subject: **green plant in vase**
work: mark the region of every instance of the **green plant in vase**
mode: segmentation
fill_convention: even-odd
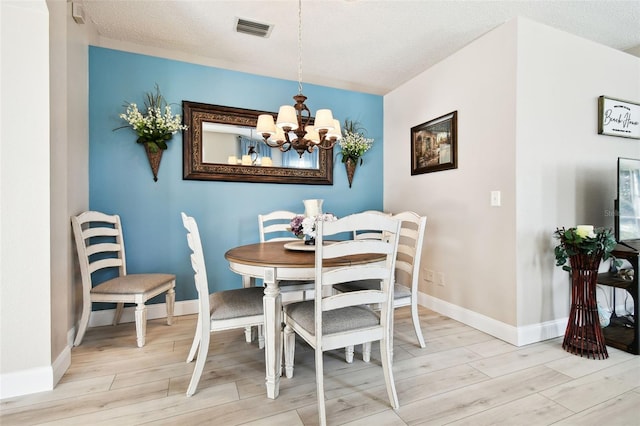
[[[567,351],[576,355],[602,359],[608,358],[608,353],[604,336],[599,319],[596,291],[600,261],[612,258],[615,265],[619,262],[611,254],[617,244],[611,230],[602,228],[596,229],[590,225],[580,225],[569,229],[561,228],[556,229],[554,236],[561,241],[555,248],[556,266],[562,266],[563,270],[570,272],[571,288],[571,306],[562,346]]]
[[[580,225],[569,229],[561,228],[556,229],[554,236],[561,241],[555,248],[556,266],[562,266],[563,270],[571,272],[571,267],[567,265],[568,260],[574,256],[580,255],[601,257],[602,260],[613,258],[614,265],[619,266],[619,261],[612,256],[611,254],[617,243],[610,229],[601,228],[595,229],[590,225]]]
[[[341,149],[340,153],[342,160],[346,167],[349,184],[349,188],[351,186],[357,164],[362,165],[363,161],[362,156],[372,147],[374,140],[365,136],[366,132],[357,121],[346,119],[343,126],[344,134],[339,143]]]
[[[157,177],[160,161],[162,156],[162,152],[168,148],[167,142],[171,140],[174,134],[182,130],[186,130],[188,127],[182,124],[182,118],[180,114],[173,114],[171,107],[163,97],[157,84],[155,85],[155,92],[146,92],[146,99],[144,103],[144,112],[139,110],[136,103],[125,103],[126,111],[118,116],[129,124],[113,130],[129,127],[136,132],[137,136],[136,142],[144,146],[153,173],[154,181],[157,181]]]
[[[136,103],[125,103],[126,112],[118,116],[129,123],[119,128],[131,127],[135,131],[138,136],[136,142],[145,145],[153,153],[167,149],[167,142],[172,139],[173,135],[179,131],[188,129],[186,125],[182,125],[182,119],[180,114],[173,114],[171,107],[162,96],[158,85],[155,85],[155,92],[150,92],[146,93],[146,99],[144,103],[144,113],[139,110]]]

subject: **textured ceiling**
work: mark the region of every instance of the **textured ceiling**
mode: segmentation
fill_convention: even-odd
[[[626,50],[640,45],[640,1],[468,1],[340,0],[302,0],[303,82],[377,94],[389,92],[485,33],[519,15],[619,50]],[[201,0],[73,0],[84,8],[85,18],[94,24],[101,38],[176,51],[181,56],[212,66],[291,80],[298,80],[297,1]],[[275,25],[268,39],[234,32],[234,25],[237,17]]]

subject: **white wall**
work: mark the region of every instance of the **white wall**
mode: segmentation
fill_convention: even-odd
[[[555,266],[552,249],[557,243],[550,235],[557,227],[589,224],[613,228],[613,204],[616,192],[616,169],[618,156],[640,158],[640,141],[597,134],[597,98],[601,95],[640,102],[640,58],[522,18],[518,24],[518,112],[516,162],[517,166],[517,242],[518,326],[526,326],[567,317],[570,300],[568,274]]]
[[[72,308],[81,295],[74,292],[72,280],[77,264],[75,250],[71,243],[70,216],[86,209],[88,204],[88,43],[94,33],[89,25],[77,25],[70,16],[71,3],[61,0],[35,1],[0,2],[2,17],[2,122],[2,141],[0,148],[2,163],[0,234],[2,253],[0,257],[0,398],[51,389],[63,375],[70,363],[70,342],[76,318]],[[25,56],[25,51],[37,53]],[[16,253],[16,248],[27,251]]]
[[[385,96],[384,114],[384,209],[390,211],[412,210],[428,216],[422,267],[445,273],[445,287],[421,280],[420,291],[436,299],[461,308],[460,312],[471,312],[511,325],[516,324],[515,261],[514,243],[515,239],[515,141],[516,40],[514,36],[516,25],[513,21],[494,30]],[[454,110],[458,111],[458,169],[410,176],[410,128]],[[490,207],[491,190],[501,190],[502,207]]]
[[[49,184],[49,57],[48,10],[44,0],[26,2],[14,1],[0,1],[1,40],[0,135],[0,398],[53,388],[53,375],[51,365],[50,233]]]
[[[385,98],[385,193],[384,208],[388,211],[414,210],[428,216],[422,267],[445,273],[445,287],[421,281],[422,302],[429,307],[510,342],[519,345],[561,335],[566,325],[569,303],[568,275],[554,266],[552,234],[556,227],[585,223],[613,227],[610,212],[615,194],[616,160],[617,156],[640,157],[640,141],[597,135],[597,96],[602,95],[640,101],[640,59],[635,57],[522,18],[516,18],[487,34],[389,94]],[[458,109],[458,169],[410,177],[410,127]],[[502,207],[489,207],[490,190],[501,190]]]

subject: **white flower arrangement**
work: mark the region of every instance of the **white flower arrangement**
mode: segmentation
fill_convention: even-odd
[[[301,238],[307,236],[312,239],[316,237],[316,222],[321,221],[328,222],[337,220],[337,217],[330,213],[325,213],[315,216],[311,216],[307,217],[301,216],[297,216],[292,219],[290,223],[292,232],[298,237]]]
[[[127,122],[128,126],[122,127],[130,127],[135,131],[138,136],[137,143],[146,144],[151,152],[156,152],[167,149],[166,142],[170,140],[175,133],[182,130],[186,130],[188,126],[182,125],[182,119],[180,114],[173,115],[170,104],[169,106],[160,93],[159,87],[156,84],[156,90],[155,94],[150,92],[146,94],[147,99],[145,105],[146,110],[144,114],[139,110],[136,103],[130,103],[126,104],[126,112],[118,116]]]
[[[341,149],[342,162],[345,163],[349,159],[357,163],[358,159],[362,165],[362,161],[361,157],[372,147],[374,140],[371,138],[366,138],[362,132],[362,130],[357,122],[346,120],[344,126],[345,133],[339,142]]]

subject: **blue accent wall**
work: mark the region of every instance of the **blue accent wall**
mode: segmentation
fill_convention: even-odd
[[[153,178],[143,146],[136,143],[136,134],[129,128],[113,130],[126,124],[119,116],[124,110],[125,101],[143,105],[145,93],[152,91],[157,82],[166,101],[173,104],[173,113],[178,113],[183,100],[259,110],[276,111],[280,105],[294,103],[292,96],[297,94],[297,82],[277,79],[98,47],[90,46],[89,55],[89,191],[90,209],[120,215],[123,223],[128,272],[164,272],[177,274],[176,301],[197,299],[190,263],[185,231],[180,216],[181,211],[195,217],[199,225],[206,260],[210,292],[241,287],[241,278],[229,270],[224,254],[229,248],[258,241],[257,215],[278,209],[303,212],[302,199],[315,198],[324,199],[324,211],[333,213],[340,217],[354,212],[371,209],[382,209],[383,195],[383,100],[381,96],[305,84],[302,91],[308,98],[307,105],[313,113],[320,108],[330,108],[341,123],[347,118],[359,121],[375,141],[371,150],[363,157],[364,165],[358,167],[350,190],[344,166],[335,155],[339,150],[334,148],[334,185],[300,185],[182,180],[182,134],[176,134],[163,154],[157,183]]]

